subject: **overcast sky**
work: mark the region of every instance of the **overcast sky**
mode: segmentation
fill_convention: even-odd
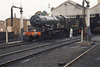
[[[37,11],[41,11],[45,10],[48,11],[48,4],[50,3],[51,8],[52,7],[56,7],[62,3],[66,1],[67,0],[0,0],[0,20],[6,20],[4,19],[9,18],[11,13],[10,12],[11,7],[14,3],[15,6],[20,6],[22,2],[23,12],[24,19],[25,17],[28,18],[33,15],[35,15],[33,14]],[[91,7],[97,4],[97,0],[90,0],[90,3]],[[20,17],[20,14],[19,9],[14,9],[14,13],[18,14],[15,16]],[[82,4],[82,1],[84,0],[71,0],[80,4]]]

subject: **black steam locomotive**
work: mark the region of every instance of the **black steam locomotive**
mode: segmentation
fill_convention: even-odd
[[[81,26],[80,28],[81,23],[79,17],[78,19],[78,15],[77,18],[68,19],[67,16],[61,16],[63,15],[59,16],[54,17],[56,16],[45,16],[37,15],[33,15],[30,19],[30,21],[31,27],[30,27],[28,32],[24,32],[24,36],[28,36],[31,41],[34,39],[43,40],[54,38],[69,37],[70,28],[72,28],[74,32],[73,36],[74,34],[74,36],[80,33],[80,30]]]

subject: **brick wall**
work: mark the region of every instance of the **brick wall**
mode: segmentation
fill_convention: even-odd
[[[18,18],[13,18],[13,21],[12,32],[16,32],[17,30],[17,35],[21,35],[20,32],[20,19]],[[26,31],[27,31],[27,21],[29,20],[23,20],[23,30]],[[8,18],[7,21],[7,26],[11,26],[11,18]]]
[[[0,21],[0,32],[5,32],[6,30],[6,23],[4,21]]]
[[[100,0],[98,0],[98,3],[100,3]]]

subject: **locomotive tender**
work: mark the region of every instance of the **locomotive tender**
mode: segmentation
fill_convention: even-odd
[[[65,16],[60,15],[62,16],[55,16],[57,17],[53,16],[45,16],[37,15],[33,15],[30,19],[31,27],[29,31],[28,32],[24,32],[24,36],[28,37],[30,41],[34,40],[35,39],[42,40],[54,38],[69,37],[69,32],[71,27],[72,28],[74,32],[74,35],[78,34],[80,29],[80,23],[79,19],[74,20],[76,19],[69,19]]]

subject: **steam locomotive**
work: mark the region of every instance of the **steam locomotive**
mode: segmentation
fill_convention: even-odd
[[[27,38],[31,41],[35,39],[41,40],[45,40],[55,38],[69,37],[70,28],[72,28],[74,32],[73,36],[74,34],[74,36],[80,33],[80,28],[81,28],[80,24],[81,26],[81,22],[78,17],[76,18],[74,18],[70,19],[66,17],[68,16],[61,16],[63,15],[57,16],[44,16],[38,15],[34,15],[30,18],[30,22],[31,26],[30,26],[28,31],[26,32],[24,32],[24,36],[27,37],[29,37]]]

